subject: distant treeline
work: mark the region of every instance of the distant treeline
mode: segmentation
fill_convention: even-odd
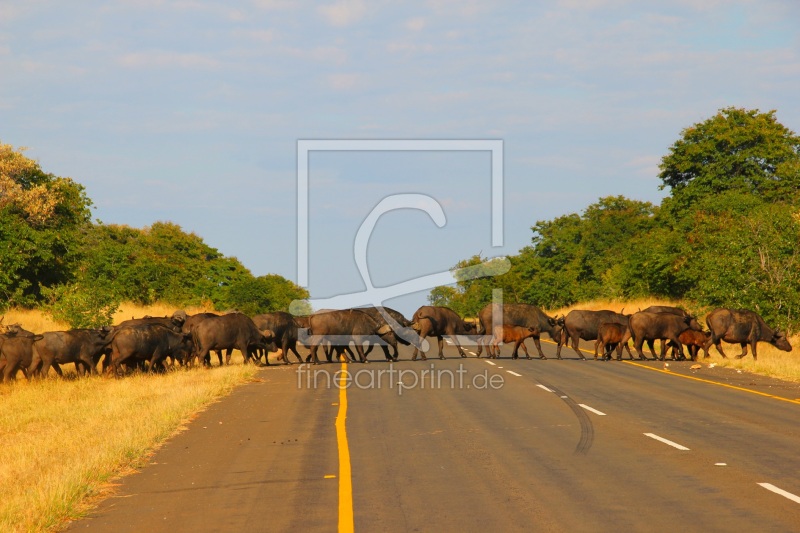
[[[208,245],[196,234],[183,232],[179,225],[168,222],[157,222],[143,229],[92,222],[91,203],[83,186],[71,179],[44,172],[37,162],[25,156],[22,150],[0,143],[0,312],[10,306],[43,308],[75,327],[97,326],[108,322],[122,300],[147,305],[160,300],[177,306],[210,305],[219,310],[235,308],[245,313],[254,314],[286,309],[292,300],[309,298],[307,291],[279,275],[255,276],[234,257],[227,257]]]
[[[511,270],[500,276],[469,280],[462,279],[454,286],[435,287],[428,296],[432,304],[449,306],[464,316],[472,316],[492,298],[492,288],[501,288],[506,302],[523,302],[554,309],[590,300],[605,299],[623,300],[646,297],[681,299],[696,303],[697,308],[729,307],[756,310],[769,322],[797,333],[800,327],[800,137],[777,121],[775,111],[765,112],[728,107],[705,121],[686,128],[662,159],[658,176],[670,194],[658,205],[617,196],[603,197],[579,214],[571,214],[534,224],[531,244],[510,258]],[[459,262],[454,268],[480,264],[483,258],[476,256]]]

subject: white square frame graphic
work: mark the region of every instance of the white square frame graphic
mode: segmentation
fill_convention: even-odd
[[[323,139],[313,140],[297,140],[297,265],[298,271],[297,282],[300,287],[308,288],[309,264],[309,226],[308,222],[309,184],[309,154],[313,151],[346,151],[350,152],[369,151],[403,152],[409,151],[491,151],[491,209],[492,247],[503,247],[503,140],[459,139],[446,140],[442,139],[424,140],[375,139],[363,140],[356,139],[344,140]]]

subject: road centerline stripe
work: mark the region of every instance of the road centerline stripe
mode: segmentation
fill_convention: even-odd
[[[548,392],[549,392],[553,393],[554,391],[544,385],[540,384],[537,384],[536,386]]]
[[[584,409],[596,414],[600,416],[606,416],[606,413],[604,413],[587,405],[583,404],[577,404]]]
[[[486,360],[485,362],[491,365],[496,366],[496,363],[495,363],[491,361]]]
[[[798,496],[789,492],[779,488],[769,483],[759,483],[757,484],[766,489],[782,496],[797,503],[800,503],[800,496]]]
[[[349,447],[346,431],[346,419],[348,406],[347,399],[347,388],[348,380],[347,363],[343,362],[340,374],[339,391],[339,408],[335,423],[336,431],[339,462],[339,490],[338,531],[342,533],[349,533],[354,531],[354,522],[351,469]]]
[[[689,451],[690,449],[686,447],[674,442],[659,436],[652,433],[644,433],[644,435],[664,443],[677,449],[685,451]]]
[[[518,377],[521,377],[521,374],[515,372],[510,370],[507,370],[507,373],[511,374]]]

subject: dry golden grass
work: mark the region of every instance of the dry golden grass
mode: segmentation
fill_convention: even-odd
[[[79,517],[89,509],[92,501],[109,491],[109,481],[142,465],[149,453],[173,434],[198,411],[255,375],[256,367],[242,364],[241,354],[235,351],[232,365],[210,370],[199,368],[175,370],[162,375],[135,374],[119,379],[97,376],[77,380],[73,372],[67,372],[68,379],[51,378],[29,382],[23,379],[11,384],[0,384],[0,447],[4,452],[0,467],[0,531],[46,531],[55,529],[67,519]],[[3,323],[20,323],[27,329],[37,332],[69,329],[65,324],[60,324],[32,311],[9,311]],[[149,307],[125,306],[121,312],[123,318],[170,315],[175,309],[170,306]]]
[[[213,308],[200,306],[180,308],[170,304],[162,303],[157,303],[146,307],[131,303],[122,303],[114,316],[113,324],[117,324],[123,321],[133,318],[140,318],[148,315],[156,317],[170,316],[178,309],[184,309],[190,315],[203,312],[216,312]]]
[[[49,331],[63,331],[69,329],[69,325],[55,320],[49,315],[37,310],[15,309],[10,309],[3,314],[3,325],[20,324],[23,328],[35,333],[39,333]]]
[[[641,299],[629,301],[623,301],[597,300],[576,304],[572,306],[557,309],[549,311],[548,314],[552,316],[561,315],[565,315],[572,310],[609,310],[617,312],[621,312],[625,311],[628,314],[642,310],[650,306],[659,305],[681,307],[692,313],[697,313],[697,310],[685,302],[656,299]]]
[[[767,343],[762,342],[758,343],[758,360],[752,360],[752,350],[748,349],[748,355],[741,359],[734,359],[742,352],[739,345],[733,345],[723,342],[722,347],[728,358],[722,358],[715,348],[711,347],[709,351],[710,358],[698,360],[704,364],[713,363],[720,367],[726,367],[796,382],[800,382],[800,341],[800,336],[793,336],[789,340],[793,348],[792,352],[784,352]]]
[[[4,316],[2,324],[6,325],[13,324],[20,324],[23,328],[36,333],[51,331],[64,331],[70,329],[67,323],[57,321],[49,315],[38,310],[16,309],[10,309],[0,316]],[[170,304],[159,303],[149,306],[143,306],[131,303],[122,303],[114,316],[113,324],[117,324],[125,320],[147,316],[170,316],[179,308]],[[209,307],[196,306],[183,308],[189,315],[203,312],[214,312],[214,309]]]
[[[192,415],[239,384],[253,377],[256,371],[254,366],[237,364],[210,370],[199,369],[174,371],[163,375],[136,374],[120,379],[95,376],[90,378],[66,380],[49,379],[30,383],[24,381],[0,387],[0,448],[5,451],[0,467],[0,531],[45,531],[54,529],[65,520],[78,517],[89,509],[89,502],[108,491],[108,481],[143,465],[148,454],[190,419]]]

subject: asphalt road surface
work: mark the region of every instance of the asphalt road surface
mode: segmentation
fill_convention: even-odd
[[[564,360],[510,360],[508,346],[499,360],[460,358],[449,344],[445,349],[446,360],[436,360],[434,346],[427,361],[410,361],[410,349],[401,347],[401,361],[390,366],[379,352],[371,354],[372,364],[347,364],[351,386],[340,394],[341,364],[297,365],[263,368],[259,381],[241,387],[199,415],[187,429],[154,454],[148,467],[122,480],[116,495],[104,501],[89,518],[70,524],[69,531],[148,532],[265,531],[457,531],[800,531],[800,388],[792,384],[721,369],[689,370],[690,362],[644,363],[580,361],[570,348],[563,351]],[[346,407],[346,431],[338,434],[334,423]],[[555,345],[542,343],[548,357],[554,357]]]

